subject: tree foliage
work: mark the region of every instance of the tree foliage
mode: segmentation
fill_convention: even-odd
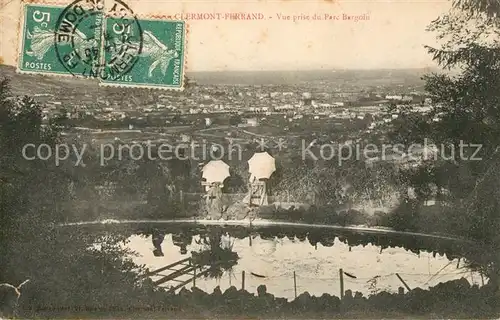
[[[497,235],[500,224],[497,190],[499,181],[496,173],[500,159],[497,149],[500,144],[500,23],[498,16],[500,5],[498,1],[480,0],[458,0],[449,13],[431,22],[428,30],[435,33],[440,41],[440,47],[427,47],[428,51],[445,72],[430,74],[424,77],[426,90],[432,101],[431,110],[423,115],[407,108],[400,112],[398,119],[391,123],[390,138],[406,143],[421,143],[427,138],[427,143],[436,145],[438,156],[430,161],[425,161],[417,168],[402,171],[401,179],[416,189],[418,199],[412,203],[405,201],[396,213],[405,212],[404,219],[398,223],[404,224],[407,220],[420,221],[420,228],[424,218],[418,215],[422,202],[434,192],[443,205],[441,212],[434,213],[434,221],[449,221],[439,227],[441,232],[450,232],[471,238],[489,246],[498,247],[500,240]],[[497,266],[493,269],[499,271],[499,262],[494,252],[487,259]],[[496,283],[499,277],[493,272],[488,274]],[[418,229],[418,222],[411,227]]]
[[[500,3],[495,0],[454,0],[454,7],[463,11],[471,15],[483,14],[491,18],[497,18],[500,14]]]
[[[44,143],[52,147],[60,141],[58,128],[53,125],[42,125],[40,107],[29,97],[19,98],[11,95],[7,81],[3,79],[0,83],[0,228],[0,282],[17,284],[28,278],[33,282],[24,289],[22,303],[30,305],[34,308],[53,308],[81,306],[96,307],[114,306],[124,307],[151,290],[146,288],[140,289],[142,285],[137,276],[142,270],[130,260],[130,252],[123,248],[124,236],[117,234],[102,234],[97,236],[77,229],[61,229],[54,226],[68,214],[58,205],[70,196],[68,185],[76,180],[73,163],[66,166],[56,166],[54,162],[39,160],[26,160],[22,154],[23,146],[29,143],[37,145]]]

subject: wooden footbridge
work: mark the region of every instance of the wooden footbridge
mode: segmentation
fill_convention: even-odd
[[[196,279],[209,273],[214,266],[211,266],[196,264],[191,257],[189,257],[152,271],[148,271],[143,277],[161,277],[160,279],[153,281],[154,285],[160,286],[172,281],[174,284],[170,286],[170,289],[175,291],[192,282],[195,287],[196,283]],[[180,278],[186,276],[187,274],[190,278],[181,280]],[[170,272],[169,274],[165,274],[164,272]]]

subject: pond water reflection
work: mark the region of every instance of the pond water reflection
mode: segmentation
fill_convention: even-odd
[[[245,289],[251,292],[256,292],[258,285],[265,284],[269,293],[292,300],[295,296],[294,283],[294,271],[296,275],[297,295],[307,290],[311,295],[320,296],[324,293],[339,295],[340,281],[339,268],[356,278],[344,276],[344,290],[358,291],[366,295],[379,291],[397,292],[403,285],[396,275],[397,272],[412,289],[418,287],[425,289],[439,283],[464,277],[472,284],[482,285],[481,275],[467,269],[456,259],[450,259],[444,255],[434,255],[423,251],[418,254],[396,247],[382,248],[371,244],[365,245],[350,246],[336,238],[330,247],[317,243],[315,247],[308,241],[301,241],[295,237],[291,240],[287,237],[262,239],[260,235],[253,235],[251,242],[249,237],[230,238],[232,249],[240,258],[230,271],[224,272],[221,278],[217,279],[201,277],[196,280],[196,286],[207,292],[211,292],[218,284],[223,291],[233,285],[239,289],[242,285],[242,271],[245,271]],[[198,251],[204,249],[199,235],[193,234],[193,238],[185,237],[184,242],[190,239],[186,245],[187,253],[180,248],[185,246],[179,244],[179,235],[166,234],[162,246],[163,256],[155,256],[153,252],[154,248],[151,236],[131,235],[128,247],[140,255],[134,259],[137,263],[146,265],[151,271],[188,257],[192,251]],[[177,280],[188,280],[193,275],[183,275]],[[175,286],[176,282],[167,282],[162,286]],[[185,287],[191,289],[192,281]],[[163,275],[171,273],[164,270]],[[161,278],[156,276],[153,280]]]

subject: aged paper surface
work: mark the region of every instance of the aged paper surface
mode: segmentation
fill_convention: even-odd
[[[490,318],[498,316],[500,273],[498,168],[500,73],[498,2],[488,0],[440,1],[300,1],[201,1],[119,0],[33,1],[1,0],[0,13],[0,318],[58,319],[329,318]]]

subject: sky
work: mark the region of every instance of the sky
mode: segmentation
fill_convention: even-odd
[[[424,30],[432,20],[451,9],[451,1],[436,0],[432,1],[414,0],[410,1],[352,0],[286,0],[276,1],[252,0],[226,1],[204,0],[129,0],[125,1],[136,14],[145,16],[153,14],[171,15],[201,13],[247,13],[262,14],[265,18],[261,20],[188,20],[189,28],[186,57],[188,71],[208,71],[341,69],[418,68],[431,68],[435,66],[423,45],[436,45],[435,35]],[[18,29],[21,5],[19,0],[0,0],[0,55],[6,64],[15,65],[18,42]],[[344,14],[370,17],[365,21],[343,20]],[[311,20],[315,14],[323,18],[327,15],[338,16],[339,20]],[[294,16],[309,16],[310,20],[292,21]],[[291,20],[281,20],[277,15],[290,16]]]

